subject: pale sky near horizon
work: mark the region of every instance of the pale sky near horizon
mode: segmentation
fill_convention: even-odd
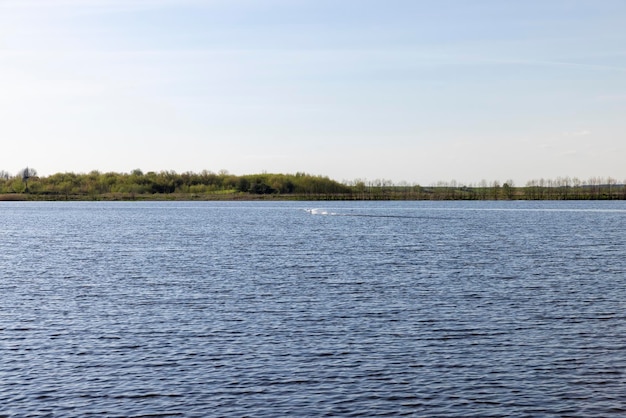
[[[61,172],[117,171],[217,171],[225,169],[237,175],[268,172],[321,174],[337,180],[382,179],[423,184],[454,180],[463,183],[513,179],[516,185],[540,178],[603,176],[626,181],[626,0],[155,0],[0,0],[0,169],[13,173],[29,165],[43,176]]]

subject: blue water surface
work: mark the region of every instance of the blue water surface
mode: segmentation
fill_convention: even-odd
[[[0,202],[0,416],[222,416],[226,417],[327,416],[566,416],[605,417],[626,415],[626,202]]]

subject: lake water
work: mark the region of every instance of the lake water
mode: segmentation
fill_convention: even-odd
[[[626,202],[91,202],[71,203],[1,202],[0,213],[0,416],[221,416],[228,417],[325,416],[564,416],[605,417],[626,415]]]

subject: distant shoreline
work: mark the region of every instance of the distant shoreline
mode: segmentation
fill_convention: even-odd
[[[158,194],[146,194],[134,195],[130,194],[98,195],[65,195],[61,196],[29,194],[0,194],[0,202],[30,202],[111,201],[129,202],[136,201],[222,201],[226,202],[247,201],[560,201],[593,201],[626,200],[624,195],[615,195],[611,197],[604,195],[596,197],[592,196],[570,197],[556,197],[552,194],[548,194],[543,198],[532,198],[516,197],[511,199],[487,197],[483,198],[451,197],[443,197],[444,191],[433,191],[433,195],[419,198],[407,196],[401,193],[389,193],[384,196],[379,195],[363,196],[352,194],[327,194],[315,195],[311,194],[267,195],[257,195],[246,193],[220,194],[208,194],[194,195],[182,193]]]
[[[388,180],[357,180],[341,183],[324,176],[303,173],[287,174],[266,173],[237,176],[224,171],[217,173],[207,171],[179,173],[168,171],[144,173],[138,169],[125,173],[103,173],[96,171],[84,174],[64,173],[38,177],[35,170],[25,169],[21,175],[0,177],[0,201],[122,201],[145,200],[207,201],[306,200],[322,201],[343,200],[574,200],[626,200],[626,182],[619,183],[613,178],[591,178],[584,181],[574,178],[543,179],[530,181],[523,187],[516,186],[511,179],[503,183],[482,181],[478,184],[466,184],[455,182],[440,182],[431,186],[411,185],[404,182],[396,184]]]

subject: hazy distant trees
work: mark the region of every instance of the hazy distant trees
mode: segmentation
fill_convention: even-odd
[[[524,189],[524,197],[527,199],[546,200],[585,199],[622,199],[626,198],[626,180],[619,182],[615,179],[611,177],[606,178],[596,177],[591,177],[586,180],[582,180],[576,177],[572,178],[568,177],[558,177],[555,179],[536,179],[528,181]]]

